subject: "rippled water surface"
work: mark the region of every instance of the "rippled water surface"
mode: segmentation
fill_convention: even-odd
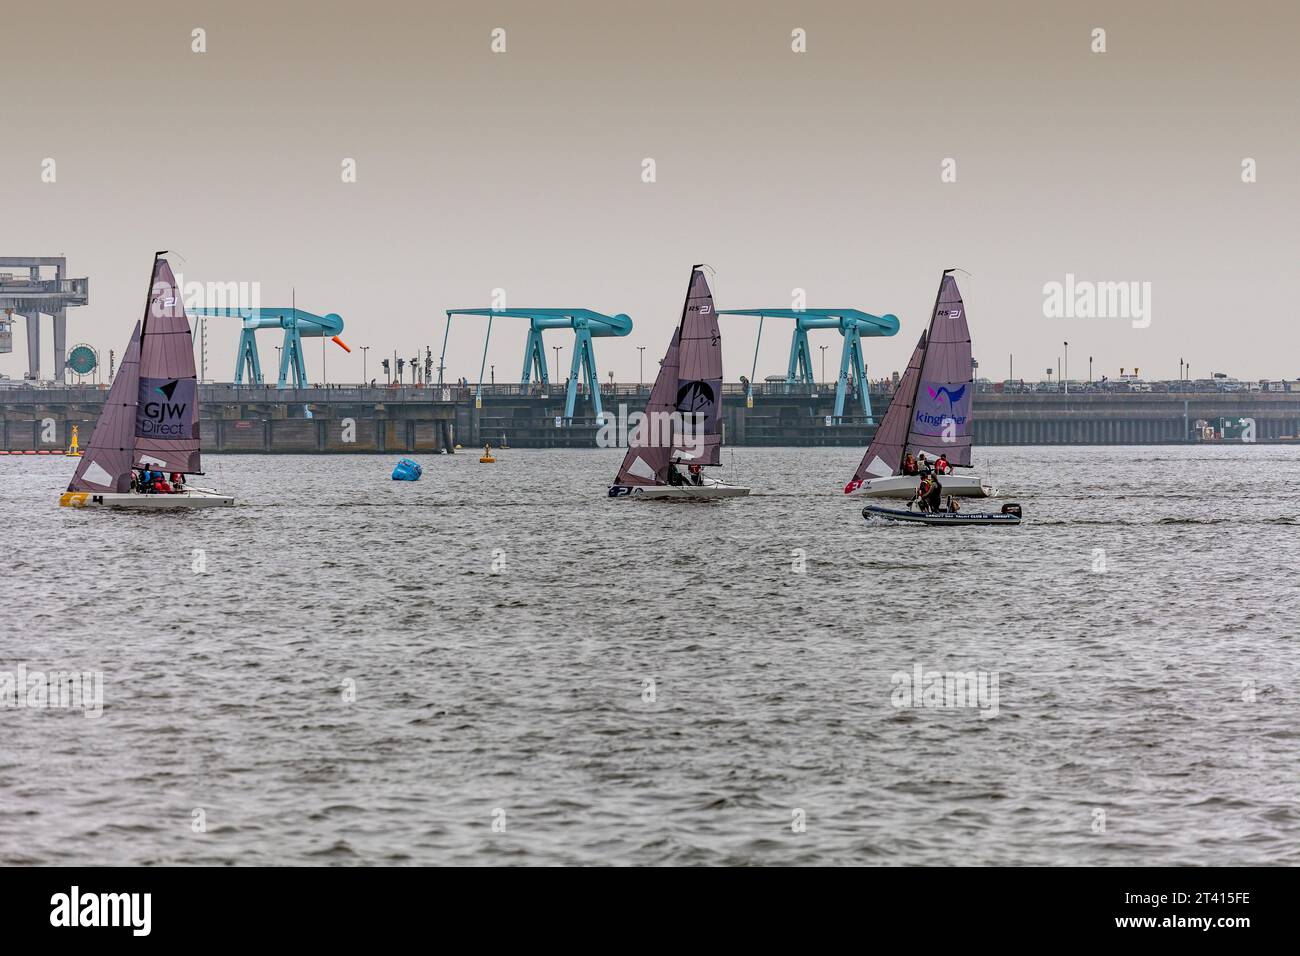
[[[709,505],[611,501],[604,497],[619,451],[505,451],[489,466],[470,453],[425,459],[421,483],[391,483],[392,457],[208,457],[209,482],[238,496],[236,509],[174,514],[90,513],[55,507],[73,467],[64,458],[0,458],[7,590],[0,630],[0,669],[103,671],[103,716],[60,709],[0,708],[0,863],[1030,864],[1300,863],[1300,707],[1296,706],[1300,447],[985,449],[978,461],[1027,513],[1021,528],[936,529],[869,524],[839,492],[861,453],[850,449],[736,449],[723,455],[755,490],[752,498]],[[934,670],[997,673],[997,709],[898,707],[892,675]]]

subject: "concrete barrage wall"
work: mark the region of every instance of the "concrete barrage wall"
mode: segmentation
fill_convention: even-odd
[[[474,387],[322,388],[282,391],[266,387],[202,386],[202,430],[204,451],[235,453],[415,453],[503,443],[516,447],[595,447],[597,426],[589,401],[582,401],[573,420],[562,419],[563,395],[543,396],[519,386],[501,386],[476,398]],[[1300,393],[1158,393],[1006,394],[978,393],[975,403],[976,442],[981,445],[1178,443],[1187,441],[1196,420],[1251,419],[1259,442],[1287,441],[1300,434]],[[856,412],[838,420],[831,418],[833,394],[810,395],[803,386],[781,386],[756,395],[750,408],[738,386],[729,386],[724,405],[725,442],[734,446],[865,446],[877,426]],[[89,441],[107,389],[84,387],[7,389],[0,393],[0,451],[65,449],[75,423],[83,448]],[[642,410],[649,388],[631,386],[604,396],[604,410],[612,417]],[[889,395],[872,395],[877,423],[889,403]]]

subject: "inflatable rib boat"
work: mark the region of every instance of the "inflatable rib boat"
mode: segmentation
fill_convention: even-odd
[[[865,519],[877,518],[900,522],[952,527],[959,527],[975,525],[1020,525],[1022,517],[1020,505],[1008,503],[1004,505],[999,513],[963,512],[923,512],[914,510],[890,508],[874,505],[864,507],[862,513]]]

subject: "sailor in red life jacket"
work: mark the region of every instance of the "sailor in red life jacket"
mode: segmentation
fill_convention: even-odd
[[[699,464],[691,464],[688,469],[689,473],[690,483],[696,486],[703,486],[701,467]]]
[[[932,479],[927,475],[922,475],[918,483],[918,487],[914,498],[908,501],[908,509],[910,510],[913,503],[917,503],[921,511],[924,512],[928,510],[929,493]]]
[[[941,453],[935,463],[935,468],[936,474],[947,474],[951,473],[951,466],[946,457],[946,453]]]

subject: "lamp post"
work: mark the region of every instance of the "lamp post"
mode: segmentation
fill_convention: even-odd
[[[824,385],[826,383],[825,368],[825,353],[828,346],[822,345],[818,347],[821,351],[821,377]]]
[[[1065,375],[1064,380],[1064,389],[1066,394],[1068,394],[1068,341],[1063,343],[1064,347],[1064,369]]]
[[[365,385],[368,381],[366,376],[367,362],[367,354],[370,347],[366,346],[360,346],[363,356],[363,379],[362,384]]]
[[[644,377],[643,363],[645,347],[643,346],[637,347],[639,354],[639,387],[638,391],[640,392],[643,387],[644,383],[643,381]]]
[[[1092,383],[1092,371],[1093,357],[1089,355],[1089,376],[1088,381],[1090,386]]]
[[[563,347],[554,346],[552,347],[556,354],[556,382],[558,382],[560,371],[560,353]]]
[[[494,387],[495,381],[495,366],[491,364],[490,369],[490,382]]]
[[[282,346],[276,346],[275,348],[277,352],[277,382],[282,367],[281,362],[281,358]]]

